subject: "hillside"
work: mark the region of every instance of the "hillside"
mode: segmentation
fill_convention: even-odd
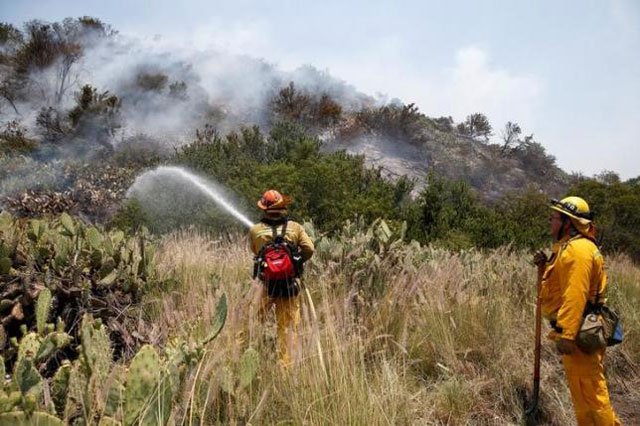
[[[109,150],[121,144],[145,139],[168,151],[189,141],[195,130],[209,124],[223,134],[241,127],[257,125],[267,132],[277,120],[288,119],[302,124],[315,134],[322,135],[328,150],[345,148],[348,152],[365,155],[369,164],[382,167],[391,175],[406,175],[416,180],[418,190],[423,186],[428,171],[432,170],[448,178],[466,180],[483,197],[493,199],[528,185],[557,195],[567,188],[569,180],[540,144],[517,132],[506,149],[486,143],[492,127],[475,128],[476,123],[455,123],[449,118],[428,118],[412,105],[383,104],[325,73],[306,65],[291,73],[283,72],[263,60],[209,51],[192,54],[168,50],[161,45],[130,39],[96,19],[86,17],[53,23],[31,21],[21,30],[5,24],[0,28],[0,67],[2,122],[6,134],[20,130],[35,144],[59,144],[65,140],[89,139],[93,145]],[[86,151],[75,148],[74,154],[87,155]],[[52,154],[43,152],[38,156],[47,158]]]
[[[468,182],[482,198],[495,200],[519,188],[533,187],[545,193],[558,195],[564,193],[572,182],[570,176],[555,165],[554,159],[546,153],[542,145],[531,140],[518,140],[516,145],[506,147],[480,140],[457,132],[454,128],[442,129],[433,120],[416,112],[414,118],[418,124],[412,126],[411,134],[390,135],[387,128],[375,125],[355,137],[327,137],[327,146],[331,149],[346,149],[348,153],[364,155],[368,163],[375,167],[381,167],[389,177],[407,176],[416,181],[416,191],[422,189],[426,183],[427,174],[432,171],[451,180]],[[401,105],[385,107],[395,109],[397,114],[407,107]]]
[[[640,179],[623,182],[612,172],[593,177],[568,176],[535,138],[513,122],[494,127],[481,112],[471,112],[463,122],[425,115],[413,104],[380,101],[308,65],[286,73],[264,60],[214,51],[173,50],[158,40],[135,40],[95,18],[83,17],[54,22],[29,21],[20,29],[0,23],[0,377],[0,424],[100,425],[161,424],[521,424],[532,381],[535,275],[530,250],[549,247],[549,197],[575,193],[587,198],[595,210],[610,281],[608,301],[622,314],[626,340],[608,352],[607,371],[615,410],[628,425],[640,422],[640,315]],[[305,267],[298,363],[288,370],[278,367],[273,318],[259,322],[254,301],[259,284],[252,279],[246,227],[258,218],[255,202],[268,187],[292,196],[291,217],[303,223],[317,250]],[[543,346],[541,401],[537,421],[552,425],[571,424],[570,398],[555,349],[547,341]]]
[[[236,226],[197,194],[178,183],[159,182],[146,193],[127,198],[126,193],[138,175],[162,164],[181,165],[213,181],[246,213],[253,210],[254,201],[266,187],[277,187],[295,198],[291,213],[296,217],[313,219],[322,231],[337,232],[345,220],[360,217],[370,222],[379,217],[408,224],[407,238],[424,243],[438,241],[452,248],[495,247],[505,244],[534,248],[546,241],[546,200],[574,191],[593,201],[607,252],[622,250],[640,259],[640,195],[637,179],[622,183],[614,172],[595,177],[571,176],[560,170],[540,142],[513,121],[494,128],[482,113],[471,113],[461,124],[448,117],[428,117],[414,105],[395,101],[383,103],[308,65],[287,73],[262,60],[214,51],[177,51],[153,40],[138,40],[122,35],[96,18],[85,17],[54,22],[28,21],[22,30],[3,23],[0,29],[0,208],[28,217],[71,212],[89,222],[130,229],[143,225],[158,233],[189,225],[218,229]]]

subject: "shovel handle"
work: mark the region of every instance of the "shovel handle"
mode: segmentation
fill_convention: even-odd
[[[537,279],[537,294],[536,301],[535,324],[535,335],[534,358],[534,366],[533,383],[532,398],[528,407],[525,412],[526,416],[531,416],[536,411],[539,397],[540,379],[541,342],[541,296],[540,298],[542,281],[544,275],[545,265],[544,263],[538,264]]]

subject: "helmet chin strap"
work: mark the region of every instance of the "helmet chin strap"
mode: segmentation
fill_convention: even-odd
[[[568,216],[561,214],[562,222],[561,226],[556,236],[556,241],[560,241],[565,234],[565,229],[566,225],[569,220]]]

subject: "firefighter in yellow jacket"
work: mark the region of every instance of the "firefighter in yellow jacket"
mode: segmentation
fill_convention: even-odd
[[[581,325],[584,311],[588,301],[603,301],[607,283],[603,257],[595,243],[595,228],[592,222],[592,216],[587,202],[580,197],[570,196],[559,201],[551,200],[550,232],[555,240],[551,257],[547,260],[541,289],[542,314],[549,320],[553,330],[549,335],[560,353],[571,394],[578,425],[616,425],[620,424],[612,408],[603,369],[604,349],[592,354],[583,353],[576,345],[575,340]]]
[[[261,284],[258,290],[258,312],[262,321],[271,307],[275,306],[277,324],[278,356],[280,364],[284,367],[290,366],[295,361],[297,346],[297,333],[300,320],[300,304],[299,293],[301,284],[299,278],[278,280],[272,280],[265,278],[265,274],[260,272],[262,259],[257,259],[255,274],[261,278]],[[252,226],[250,230],[250,243],[252,252],[257,256],[264,252],[263,248],[267,246],[279,236],[294,249],[299,249],[300,265],[308,260],[314,254],[314,244],[302,226],[296,222],[288,219],[287,207],[291,202],[291,198],[275,190],[267,190],[256,204],[264,213],[260,222]]]

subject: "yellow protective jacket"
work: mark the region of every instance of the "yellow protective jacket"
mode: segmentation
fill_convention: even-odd
[[[574,341],[581,325],[585,307],[588,300],[595,301],[602,301],[607,285],[607,279],[602,255],[593,241],[580,234],[572,237],[567,236],[554,244],[552,257],[547,264],[543,277],[541,293],[542,312],[545,318],[556,322],[556,326],[563,330],[559,337]]]
[[[288,219],[284,238],[289,242],[300,247],[303,259],[306,261],[311,258],[314,252],[314,244],[302,226],[298,223]],[[263,222],[259,222],[250,228],[250,246],[253,253],[258,254],[262,247],[267,243],[273,239],[273,231],[271,226]],[[276,227],[277,234],[280,235],[282,232],[283,223],[279,223]]]

